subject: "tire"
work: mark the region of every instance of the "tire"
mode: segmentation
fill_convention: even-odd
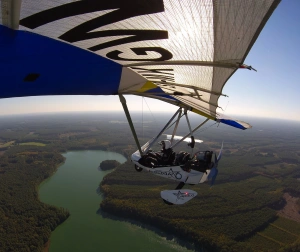
[[[138,172],[140,172],[144,169],[140,167],[139,167],[136,165],[135,164],[135,170]]]

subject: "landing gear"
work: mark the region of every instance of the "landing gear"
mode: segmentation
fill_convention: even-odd
[[[140,172],[144,169],[140,167],[139,166],[135,165],[135,170],[138,172]]]

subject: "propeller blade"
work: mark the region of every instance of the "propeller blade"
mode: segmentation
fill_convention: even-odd
[[[222,145],[218,155],[217,160],[218,162],[220,160],[222,156],[223,147],[223,143],[222,141]]]
[[[222,145],[217,158],[216,153],[215,154],[215,161],[214,166],[211,170],[209,174],[208,179],[209,181],[211,178],[211,182],[210,185],[213,186],[215,182],[216,178],[218,174],[218,164],[222,156],[223,145],[223,141],[222,144]]]
[[[215,167],[213,167],[210,172],[208,178],[209,181],[211,178],[211,182],[210,184],[212,187],[215,182],[216,178],[218,174],[218,169]]]

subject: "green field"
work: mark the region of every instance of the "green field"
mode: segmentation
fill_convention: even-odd
[[[15,143],[15,141],[11,141],[4,143],[0,143],[0,148],[7,147],[8,147]]]
[[[186,184],[187,189],[195,190],[198,194],[196,198],[184,205],[175,207],[164,204],[160,197],[160,191],[174,189],[178,183],[143,172],[137,173],[130,162],[121,165],[105,177],[101,185],[105,199],[101,204],[101,210],[117,216],[151,225],[175,236],[182,237],[196,246],[201,252],[203,246],[209,251],[277,251],[283,252],[300,251],[300,224],[276,215],[286,204],[284,195],[289,194],[293,199],[294,206],[300,197],[300,141],[294,136],[299,136],[299,123],[272,121],[262,121],[252,120],[255,127],[248,131],[239,131],[221,126],[197,132],[194,136],[205,141],[196,146],[196,150],[209,150],[218,151],[224,141],[224,150],[222,159],[219,165],[219,174],[215,184],[212,188],[207,184],[191,186]],[[0,239],[5,249],[0,248],[1,251],[41,250],[51,233],[67,216],[67,211],[42,206],[38,199],[36,188],[42,181],[50,176],[64,159],[60,154],[70,150],[107,150],[120,153],[127,157],[137,150],[129,128],[109,121],[124,120],[124,115],[114,114],[79,114],[79,115],[67,114],[43,117],[33,116],[3,120],[0,126],[0,145],[5,150],[0,157],[0,219],[5,220],[0,223]],[[164,126],[165,114],[143,128],[138,114],[132,114],[141,143],[147,142]],[[186,134],[186,125],[178,125],[178,135]],[[187,144],[182,144],[176,151],[191,151]],[[26,232],[15,232],[18,227]],[[152,146],[156,152],[161,146]],[[32,230],[33,222],[39,224]],[[18,218],[19,222],[11,221]],[[36,210],[31,210],[34,205]]]
[[[26,143],[21,143],[18,145],[27,145],[42,146],[46,146],[46,144],[38,142],[24,142]]]
[[[300,223],[289,220],[285,218],[280,217],[272,223],[271,223],[262,231],[257,233],[247,241],[247,245],[255,251],[265,251],[267,247],[267,251],[278,251],[279,248],[283,248],[289,246],[294,243],[299,242],[300,238]]]

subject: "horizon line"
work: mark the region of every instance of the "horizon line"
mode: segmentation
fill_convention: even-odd
[[[23,116],[36,116],[40,115],[67,114],[73,114],[94,113],[107,113],[105,114],[112,113],[124,113],[124,111],[122,110],[90,110],[82,111],[78,110],[80,111],[57,111],[37,112],[20,113],[6,114],[0,114],[0,117],[4,117]],[[262,119],[269,120],[267,119],[280,120],[287,121],[300,122],[300,120],[294,119],[281,118],[269,117],[258,116],[248,115],[232,114],[228,114],[229,116],[238,117],[254,118],[258,119]],[[153,113],[151,112],[158,114],[171,114],[174,112],[170,111],[145,111],[143,112],[144,114]],[[141,111],[139,110],[133,110],[129,112],[136,113],[141,113]],[[199,115],[195,113],[191,113],[190,115],[195,116]],[[233,118],[236,119],[238,118]]]

